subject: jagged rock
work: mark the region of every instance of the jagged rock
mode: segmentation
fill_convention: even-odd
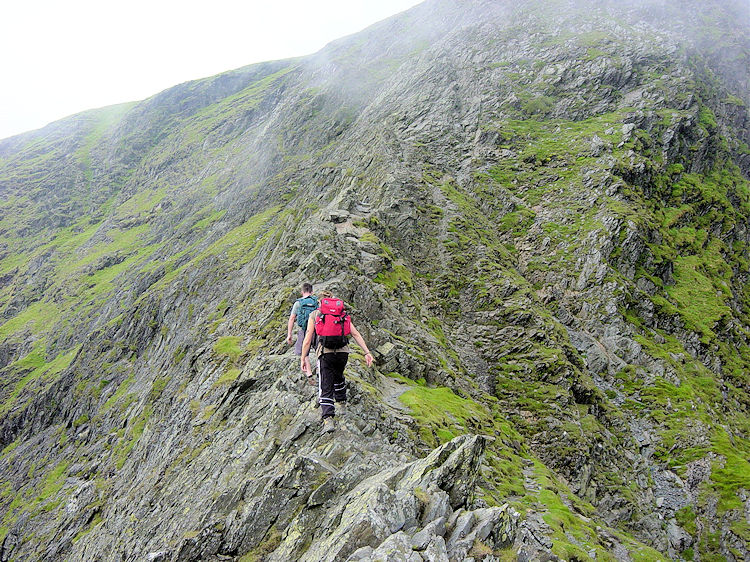
[[[679,554],[688,548],[693,544],[693,538],[683,529],[677,524],[676,520],[672,519],[667,523],[667,534],[671,548],[674,549],[674,552]]]
[[[411,545],[414,550],[420,551],[425,550],[432,540],[434,536],[444,536],[446,532],[445,521],[445,517],[441,517],[436,520],[432,521],[428,524],[411,538]]]
[[[429,494],[429,500],[422,517],[422,523],[425,524],[436,520],[440,518],[446,519],[450,516],[452,511],[448,494],[441,489],[437,488],[428,490]]]
[[[74,515],[82,511],[88,505],[92,502],[96,494],[95,484],[92,482],[85,482],[78,487],[75,492],[73,492],[65,506],[65,510],[68,515]]]
[[[377,348],[376,351],[382,359],[383,361],[387,361],[391,359],[392,355],[395,353],[396,349],[395,345],[391,342],[386,342]]]
[[[373,562],[422,562],[424,558],[418,553],[413,551],[411,547],[411,542],[408,536],[402,531],[392,535],[387,539],[376,549],[372,552],[370,560]]]
[[[340,504],[327,510],[321,528],[327,530],[320,540],[308,546],[301,556],[302,560],[333,560],[344,559],[360,548],[367,546],[376,548],[393,535],[416,525],[419,512],[415,489],[428,490],[440,487],[443,493],[452,498],[459,504],[466,504],[476,473],[476,467],[481,460],[486,442],[481,436],[461,436],[435,450],[424,459],[382,472],[365,480],[353,489]],[[294,557],[299,547],[299,537],[292,536],[284,540],[273,555],[273,560],[282,560]],[[298,518],[305,515],[304,511]]]
[[[491,538],[491,546],[496,549],[505,547],[512,542],[516,531],[516,521],[518,514],[509,509],[508,503],[502,506],[482,509],[476,511],[476,516],[479,521],[475,530],[477,539],[484,541]]]
[[[370,546],[364,546],[366,547],[359,548],[346,559],[347,562],[369,561],[372,560],[374,549]]]
[[[449,522],[449,526],[452,530],[450,536],[446,542],[449,552],[454,550],[457,543],[467,537],[475,523],[475,514],[470,511],[463,511],[456,517],[455,522]]]
[[[329,221],[336,223],[343,223],[349,219],[350,215],[349,211],[341,210],[334,210],[329,212]]]
[[[511,543],[521,560],[555,560],[550,551],[659,558],[644,545],[618,539],[610,524],[674,558],[687,542],[670,520],[688,504],[695,515],[694,558],[747,557],[742,531],[749,508],[725,510],[719,499],[748,488],[727,463],[747,456],[741,437],[748,395],[746,342],[749,229],[747,205],[749,73],[745,6],[735,0],[698,2],[567,3],[431,0],[307,57],[264,63],[177,86],[141,102],[87,112],[0,143],[0,477],[4,559],[113,560],[341,559],[404,546],[405,536],[422,550],[402,554],[432,560],[464,557]],[[298,286],[306,280],[343,298],[377,359],[374,369],[364,367],[355,345],[347,367],[349,410],[332,435],[321,435],[315,385],[308,385],[285,342],[285,323]],[[487,508],[508,496],[528,507],[521,520],[511,509]],[[681,480],[666,468],[677,465],[686,472]]]
[[[599,136],[595,134],[592,138],[590,143],[591,149],[591,155],[595,157],[600,156],[607,146],[607,145]]]
[[[427,562],[449,562],[449,557],[445,541],[442,536],[435,536],[428,545],[422,554],[423,559]]]

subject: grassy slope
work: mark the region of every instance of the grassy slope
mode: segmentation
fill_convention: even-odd
[[[501,61],[494,65],[514,87],[518,101],[504,109],[517,117],[486,123],[485,129],[499,132],[501,148],[512,151],[501,163],[477,174],[473,190],[461,190],[439,170],[425,168],[424,186],[439,188],[445,198],[435,197],[429,188],[417,204],[431,239],[443,241],[438,247],[426,241],[425,261],[397,266],[375,280],[413,302],[468,300],[482,309],[501,311],[502,322],[519,323],[513,300],[521,300],[521,310],[543,317],[547,314],[518,291],[509,300],[506,286],[519,283],[513,266],[520,249],[545,245],[518,266],[537,292],[578,273],[585,241],[603,231],[605,218],[632,224],[650,241],[638,262],[634,279],[620,272],[621,248],[616,245],[608,256],[609,270],[601,283],[612,283],[611,291],[628,295],[619,311],[648,355],[663,362],[677,377],[647,375],[641,365],[626,366],[617,376],[611,398],[626,396],[622,410],[594,391],[592,401],[575,399],[560,411],[555,402],[564,401],[570,383],[561,384],[560,373],[586,380],[571,367],[563,335],[540,342],[511,340],[504,348],[490,345],[491,353],[504,359],[494,368],[498,395],[520,433],[559,444],[546,459],[563,472],[571,457],[592,455],[591,443],[603,444],[612,456],[631,441],[626,420],[646,417],[658,434],[656,460],[684,477],[687,463],[708,456],[715,459],[709,480],[702,484],[697,507],[679,513],[677,518],[695,532],[696,512],[700,530],[696,546],[683,555],[720,556],[716,516],[735,520],[731,530],[741,542],[749,537],[738,492],[748,489],[748,377],[750,361],[747,345],[747,250],[734,227],[747,224],[750,187],[732,160],[728,139],[722,137],[709,104],[720,107],[727,95],[694,83],[675,94],[673,85],[660,81],[656,71],[644,68],[643,80],[655,94],[653,104],[637,108],[610,104],[606,112],[581,120],[550,118],[568,97],[598,101],[599,92],[563,92],[534,77],[543,76],[544,65]],[[683,152],[664,160],[660,140],[666,131],[695,114],[695,105],[685,110],[686,90],[701,91],[696,122],[685,134]],[[602,461],[596,480],[631,502],[637,519],[640,498],[632,494],[629,468],[613,465],[607,473]],[[620,58],[605,35],[570,38],[581,43],[581,65],[600,57]],[[609,175],[624,182],[620,188],[591,198],[589,178]],[[625,137],[622,125],[638,114],[656,117],[654,124]],[[603,165],[590,146],[595,135],[614,160]],[[384,242],[405,248],[413,242],[379,228]],[[446,365],[450,363],[451,339],[440,331],[433,341],[447,349]],[[509,488],[521,491],[520,465],[516,462]],[[657,316],[644,321],[642,300],[651,301]],[[700,339],[700,359],[687,351],[694,334]],[[514,198],[511,213],[505,205],[493,209],[492,200],[508,200],[508,193]],[[557,535],[556,549],[576,549],[563,535]],[[721,362],[721,374],[704,366],[710,356]],[[647,295],[636,285],[645,278],[656,286]],[[666,283],[657,274],[667,264],[674,276]],[[551,515],[560,501],[544,494]],[[562,421],[557,430],[545,431],[549,418]],[[438,436],[453,432],[437,418]],[[415,283],[429,294],[408,295]],[[451,323],[450,314],[441,314],[437,325]],[[555,333],[554,322],[549,322],[546,333]]]
[[[151,148],[146,158],[123,165],[122,178],[135,178],[112,186],[106,182],[112,177],[104,171],[112,166],[108,150],[124,142],[117,137],[132,106],[117,106],[71,118],[64,133],[42,131],[30,134],[19,150],[0,160],[0,187],[7,196],[1,226],[3,241],[0,269],[6,280],[0,290],[0,335],[3,346],[11,350],[11,360],[0,372],[0,414],[8,420],[20,412],[39,394],[50,388],[67,368],[94,326],[122,323],[125,316],[132,317],[133,285],[139,276],[148,275],[150,287],[141,297],[162,292],[181,271],[213,255],[228,257],[232,268],[252,258],[252,249],[265,242],[272,231],[260,231],[279,210],[276,206],[225,232],[211,230],[211,225],[222,219],[227,209],[214,209],[205,182],[198,186],[199,198],[184,185],[157,181],[143,187],[136,182],[142,170],[174,156],[174,139],[169,136]],[[177,142],[187,169],[200,167],[207,160],[225,157],[221,147],[204,154],[194,148],[220,124],[256,107],[292,67],[288,67],[263,76],[227,100],[213,104],[170,125],[169,130],[181,139]],[[52,467],[51,462],[32,468],[17,490],[8,481],[2,491],[4,507],[0,535],[4,537],[21,514],[55,511],[61,502],[54,499],[68,463]],[[107,361],[112,353],[102,357],[99,368],[92,372],[79,371],[75,395],[96,398],[114,384],[118,388],[102,406],[102,417],[117,404],[121,413],[131,377],[122,379],[121,367]],[[163,228],[153,220],[164,215],[162,203],[188,201],[188,210],[174,213],[183,226],[183,241],[165,246]],[[141,434],[148,413],[143,414],[115,448],[117,466],[121,466]],[[6,445],[2,457],[12,460],[18,440]],[[61,452],[69,442],[63,428],[58,442]],[[215,177],[211,183],[215,194],[225,185]],[[54,197],[62,203],[56,208],[50,199]],[[87,422],[87,416],[73,426]],[[150,400],[158,398],[156,390]]]
[[[593,209],[581,196],[585,171],[597,164],[588,147],[593,134],[616,147],[628,107],[581,120],[552,119],[549,115],[560,96],[553,91],[534,91],[524,77],[533,67],[501,67],[523,92],[513,118],[487,124],[517,156],[477,173],[472,190],[466,191],[428,165],[423,172],[424,220],[443,229],[434,249],[448,260],[444,268],[431,263],[390,266],[374,278],[397,300],[432,303],[470,294],[480,311],[502,310],[498,324],[524,327],[523,339],[483,343],[505,359],[493,367],[494,395],[482,394],[463,381],[467,373],[442,326],[451,324],[450,309],[430,307],[424,328],[441,348],[441,367],[454,378],[453,388],[415,383],[402,399],[421,426],[419,437],[430,447],[463,431],[491,431],[498,437],[489,454],[484,498],[492,504],[512,497],[517,506],[541,511],[553,532],[557,554],[587,558],[590,548],[607,557],[592,516],[593,506],[577,498],[533,450],[527,439],[540,433],[548,415],[561,418],[563,424],[547,436],[552,440],[562,435],[587,435],[576,441],[560,441],[560,459],[584,450],[595,439],[617,449],[619,412],[594,388],[557,322],[535,295],[547,272],[564,277],[576,266],[578,243],[601,226],[601,211],[659,234],[659,242],[648,245],[653,258],[639,265],[638,274],[659,287],[650,298],[661,315],[680,318],[685,328],[676,334],[645,323],[636,306],[619,311],[637,331],[636,337],[649,354],[671,365],[680,381],[657,378],[647,383],[635,365],[617,375],[617,391],[625,395],[624,414],[649,417],[660,432],[656,458],[677,470],[710,451],[718,455],[696,511],[680,515],[687,528],[715,496],[720,515],[739,510],[737,490],[749,487],[746,393],[749,354],[746,347],[733,348],[738,332],[726,332],[728,324],[748,325],[747,295],[738,278],[747,268],[747,250],[724,236],[734,224],[747,221],[748,185],[721,150],[714,166],[691,175],[658,158],[659,128],[643,130],[612,152],[627,177],[629,149],[658,168],[647,189],[627,182],[625,196],[603,196]],[[134,273],[160,272],[142,300],[156,296],[206,259],[219,255],[231,271],[252,260],[256,249],[274,236],[287,215],[276,205],[240,225],[213,233],[211,226],[222,221],[228,210],[213,207],[212,199],[226,188],[225,178],[210,174],[194,184],[174,185],[165,180],[142,185],[126,179],[178,159],[189,172],[229,155],[234,147],[218,145],[200,157],[200,148],[219,126],[253,110],[284,76],[284,69],[174,124],[143,160],[120,172],[123,184],[96,184],[102,165],[95,156],[129,108],[118,108],[85,119],[73,152],[37,139],[0,165],[0,186],[37,185],[37,190],[8,191],[8,211],[0,224],[5,239],[0,274],[12,276],[0,291],[2,342],[17,344],[22,351],[3,371],[2,412],[7,413],[50,383],[69,365],[78,348],[75,333],[106,303],[121,297],[123,305],[109,310],[106,321],[121,321],[131,303],[125,298]],[[31,472],[23,489],[3,488],[3,535],[21,513],[56,509],[55,498],[68,464],[52,462]],[[171,245],[151,226],[161,202],[196,199],[199,203],[175,216],[184,236]],[[726,367],[722,379],[688,354],[680,336],[695,332]],[[112,454],[120,467],[141,436],[151,410],[146,409],[123,430]],[[550,253],[538,253],[520,268],[517,243],[536,225],[550,238]],[[61,210],[44,203],[50,178],[63,177],[70,194]],[[127,410],[131,378],[124,378],[99,411]],[[399,238],[372,224],[367,241],[381,244],[384,252],[398,255]],[[698,418],[710,429],[708,441],[698,447],[683,447],[692,422]],[[103,392],[114,378],[105,364],[98,380],[80,380],[82,392]],[[515,210],[487,209],[485,202],[499,192],[516,197]],[[606,53],[601,37],[590,35],[583,39],[584,60]],[[236,339],[220,339],[213,351],[235,358],[243,352]],[[570,400],[571,378],[596,396],[589,403]],[[536,208],[550,203],[566,209],[552,221],[539,218]],[[698,548],[705,555],[715,554],[715,538],[708,524]],[[708,139],[719,134],[707,108],[700,121]],[[674,281],[665,284],[654,269],[666,262],[673,264]],[[651,560],[656,554],[621,535],[635,554]],[[632,282],[619,275],[614,254],[610,279],[632,290]],[[627,496],[627,484],[613,471],[609,484]],[[533,472],[539,490],[524,487],[524,468]],[[528,346],[522,340],[534,329],[548,333]],[[738,409],[719,409],[724,389]],[[497,297],[499,288],[508,282],[517,288],[509,297]],[[165,382],[155,379],[150,400],[157,400]],[[18,443],[9,443],[2,454],[9,459]],[[667,107],[663,123],[682,110]],[[217,310],[214,323],[228,322],[223,310]],[[562,398],[571,411],[561,412],[554,402]],[[739,522],[734,531],[747,538],[748,529]],[[65,174],[55,163],[66,162]],[[42,260],[42,275],[34,268]]]

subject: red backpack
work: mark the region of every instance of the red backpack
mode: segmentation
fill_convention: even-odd
[[[324,348],[335,349],[340,349],[348,344],[348,336],[351,332],[351,324],[350,317],[346,311],[342,300],[334,297],[329,298],[321,298],[317,317],[315,321],[315,330]]]

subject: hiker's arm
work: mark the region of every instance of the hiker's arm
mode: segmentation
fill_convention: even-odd
[[[315,328],[315,317],[312,313],[309,318],[302,346],[302,351],[300,359],[300,363],[303,370],[305,369],[305,359],[310,349]]]
[[[374,359],[365,342],[359,331],[356,328],[352,322],[350,326],[352,336],[365,353],[365,360],[368,367],[372,365]]]
[[[287,334],[287,343],[291,345],[293,343],[292,338],[292,333],[294,325],[296,321],[296,314],[292,313],[289,318],[287,329],[288,327]]]

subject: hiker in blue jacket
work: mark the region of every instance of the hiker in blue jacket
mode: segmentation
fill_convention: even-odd
[[[308,319],[311,312],[317,309],[318,305],[318,299],[313,294],[313,288],[312,284],[305,282],[301,288],[301,298],[297,299],[292,308],[288,322],[287,331],[287,343],[292,346],[292,332],[296,323],[298,328],[295,349],[296,355],[301,356],[303,343]],[[314,384],[309,358],[309,349],[303,361],[303,371],[306,375],[309,383]]]

